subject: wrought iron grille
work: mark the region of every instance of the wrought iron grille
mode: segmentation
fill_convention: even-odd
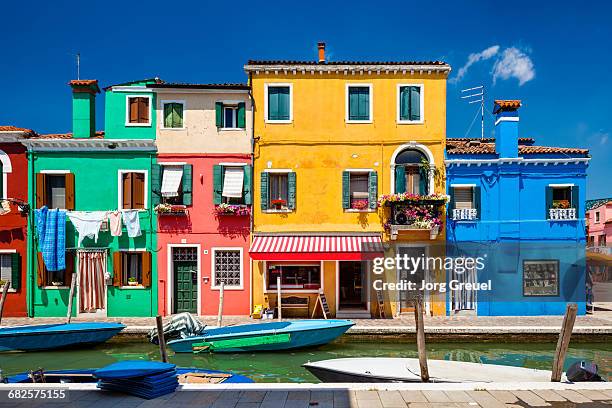
[[[241,258],[239,250],[216,250],[214,258],[215,262],[214,271],[214,286],[220,286],[222,282],[227,286],[240,286],[241,282]]]

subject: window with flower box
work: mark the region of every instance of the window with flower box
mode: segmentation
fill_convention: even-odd
[[[296,203],[296,173],[291,171],[275,171],[273,172],[262,172],[260,181],[261,193],[261,209],[275,211],[291,211],[295,209]]]
[[[451,217],[455,220],[475,220],[480,218],[480,187],[475,185],[451,185],[451,199],[449,207]]]
[[[246,164],[221,164],[213,166],[213,201],[215,205],[225,204],[232,205],[250,205],[252,201],[251,187],[252,167]]]
[[[377,204],[377,172],[368,170],[345,170],[342,174],[342,207],[346,210],[365,211],[375,209]]]
[[[576,220],[579,213],[579,188],[575,185],[556,185],[552,184],[546,187],[546,218],[550,220]]]

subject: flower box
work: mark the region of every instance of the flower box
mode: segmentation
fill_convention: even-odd
[[[249,207],[245,205],[235,205],[223,203],[215,206],[214,213],[216,216],[249,216],[251,212]]]
[[[287,204],[286,200],[280,199],[273,199],[275,200],[271,200],[271,204],[274,208],[275,209],[279,210],[284,208]]]
[[[369,205],[369,203],[367,199],[361,199],[357,200],[354,200],[351,204],[351,209],[358,210],[364,210],[368,209]]]
[[[153,210],[160,216],[187,216],[187,210],[186,206],[182,205],[176,205],[166,204],[162,203],[157,205]]]

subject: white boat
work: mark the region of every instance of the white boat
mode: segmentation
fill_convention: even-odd
[[[373,358],[347,358],[333,359],[307,363],[302,366],[323,382],[333,382],[337,383],[350,382],[421,382],[419,360],[414,358],[388,358],[377,357]],[[476,382],[551,382],[551,371],[499,365],[441,360],[427,360],[430,382],[446,382],[453,383]]]

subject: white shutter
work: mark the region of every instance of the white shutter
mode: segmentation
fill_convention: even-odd
[[[178,196],[178,191],[181,181],[183,174],[183,166],[163,166],[163,173],[162,180],[161,193],[163,197],[174,197]]]
[[[222,196],[230,198],[238,198],[242,197],[243,184],[244,178],[244,171],[243,167],[226,167],[225,171],[223,189]]]
[[[455,209],[470,209],[474,208],[472,200],[473,200],[473,187],[454,187],[454,191]]]

